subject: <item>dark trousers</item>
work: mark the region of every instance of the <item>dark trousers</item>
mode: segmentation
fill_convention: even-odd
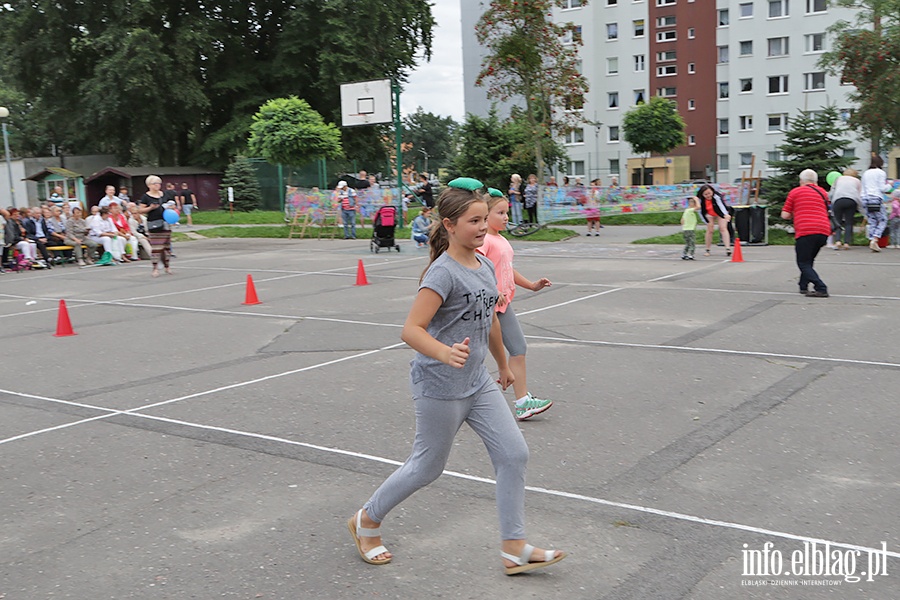
[[[833,203],[832,208],[836,228],[834,232],[835,237],[835,241],[841,241],[849,246],[852,244],[853,230],[853,222],[857,209],[857,205],[856,201],[850,198],[839,198]]]
[[[537,209],[536,203],[534,206],[525,208],[526,214],[527,215],[526,222],[538,224]]]
[[[827,243],[827,236],[823,234],[812,234],[796,238],[795,245],[796,261],[800,271],[799,287],[801,291],[807,291],[810,283],[813,284],[815,291],[827,292],[827,286],[820,278],[813,267],[814,261],[819,251]]]

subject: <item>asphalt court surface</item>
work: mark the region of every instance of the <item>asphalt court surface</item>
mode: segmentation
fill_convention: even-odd
[[[900,360],[892,342],[900,333],[900,250],[822,252],[816,264],[833,297],[813,300],[797,293],[793,247],[744,247],[744,263],[730,263],[720,248],[692,262],[680,261],[680,246],[630,246],[637,229],[607,227],[603,236],[546,244],[515,241],[517,268],[529,278],[549,277],[554,286],[535,294],[519,289],[514,304],[529,342],[528,369],[531,392],[556,400],[550,411],[520,425],[529,446],[527,521],[530,542],[571,553],[561,564],[522,577],[505,577],[500,566],[492,468],[484,447],[468,428],[461,429],[444,476],[400,505],[383,523],[384,542],[396,556],[392,564],[375,568],[360,561],[344,522],[409,452],[415,430],[407,376],[412,352],[398,337],[428,255],[402,240],[403,252],[371,254],[365,241],[210,240],[179,243],[174,275],[151,279],[149,264],[11,274],[0,277],[0,330],[4,367],[0,383],[0,599],[60,598],[532,598],[621,599],[824,598],[888,600],[900,597],[898,403]],[[54,338],[59,299],[65,299],[76,336]],[[243,306],[249,273],[262,304]],[[358,260],[363,260],[369,285],[355,286]],[[828,556],[830,572],[816,571],[815,552]]]

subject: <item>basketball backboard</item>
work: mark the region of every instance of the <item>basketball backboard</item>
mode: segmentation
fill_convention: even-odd
[[[352,126],[391,123],[393,119],[391,92],[391,83],[389,79],[341,84],[341,100],[342,126],[347,127]]]

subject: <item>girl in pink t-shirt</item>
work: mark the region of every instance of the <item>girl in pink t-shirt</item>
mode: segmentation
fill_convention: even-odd
[[[488,204],[488,232],[481,247],[477,250],[487,257],[494,265],[500,295],[496,309],[501,329],[504,346],[509,353],[509,366],[514,376],[513,388],[517,397],[516,406],[516,419],[524,420],[549,409],[552,404],[551,400],[535,398],[528,390],[526,375],[526,355],[527,345],[521,327],[510,304],[514,296],[517,285],[537,292],[552,283],[544,277],[532,283],[513,268],[514,251],[511,245],[499,232],[506,229],[509,218],[509,202],[498,189],[489,188],[489,193],[486,197]]]

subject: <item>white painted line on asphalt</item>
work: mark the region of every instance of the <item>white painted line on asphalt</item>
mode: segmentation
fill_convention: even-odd
[[[747,351],[717,348],[710,348],[656,344],[647,344],[593,340],[581,340],[577,339],[547,336],[525,335],[529,339],[559,342],[574,345],[588,345],[646,349],[676,350],[702,353],[723,354],[770,358],[777,358],[807,361],[820,361],[894,368],[900,368],[900,363],[805,355],[798,355],[782,353]]]
[[[232,384],[163,401],[145,405],[132,409],[120,410],[31,394],[12,390],[0,389],[0,394],[6,394],[19,397],[34,399],[84,408],[88,408],[106,412],[106,414],[52,427],[34,431],[4,439],[0,439],[0,445],[54,431],[119,415],[145,416],[140,415],[140,411],[228,390],[234,389],[324,367],[354,359],[364,357],[372,354],[405,346],[404,342],[395,344],[364,352],[339,358],[321,363]]]
[[[526,486],[526,490],[531,492],[643,513],[710,526],[743,531],[798,541],[811,542],[870,553],[880,553],[895,558],[900,558],[900,553],[848,543],[801,535],[732,522],[713,519],[650,507],[620,502],[547,488]],[[199,429],[224,433],[306,448],[318,451],[346,456],[399,467],[403,462],[379,456],[309,443],[273,436],[151,415],[137,414],[127,411],[134,416],[167,423]],[[443,474],[450,477],[496,486],[496,480],[444,469]]]

